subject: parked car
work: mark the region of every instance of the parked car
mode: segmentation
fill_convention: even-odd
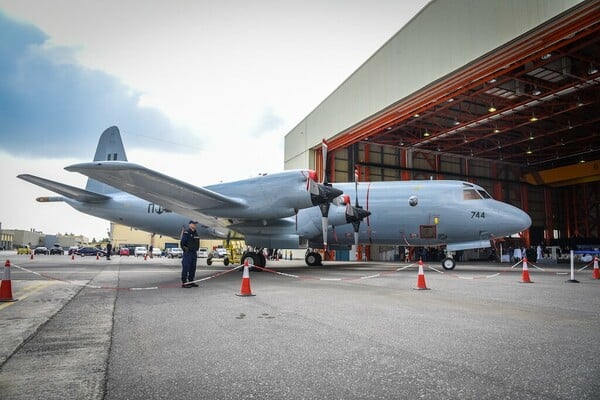
[[[106,252],[100,249],[93,247],[82,247],[77,250],[76,254],[83,257],[84,256],[95,256],[97,255],[102,257],[106,256]]]
[[[181,258],[183,255],[183,250],[180,248],[169,248],[166,253],[168,258]]]
[[[47,248],[43,246],[39,246],[34,249],[34,255],[42,254],[47,255],[50,253],[48,249]]]
[[[214,249],[213,252],[212,257],[215,258],[225,258],[227,255],[227,249],[219,247],[219,248]]]
[[[154,247],[152,251],[152,256],[155,257],[161,257],[162,255],[162,250],[159,248]]]
[[[202,258],[208,258],[208,249],[204,247],[200,247],[197,252],[197,257]]]
[[[60,245],[56,244],[50,249],[49,255],[64,255],[64,250]]]
[[[125,247],[121,247],[119,250],[119,255],[122,256],[129,256],[130,254],[129,248]]]
[[[68,255],[78,254],[77,253],[77,252],[79,249],[79,247],[77,246],[70,246],[68,250]]]
[[[143,256],[147,255],[147,249],[144,247],[135,247],[134,254],[137,258],[139,256]]]

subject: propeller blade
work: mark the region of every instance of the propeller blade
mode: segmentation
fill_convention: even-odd
[[[327,159],[328,147],[327,142],[324,138],[322,141],[322,152],[323,180],[323,184],[327,185],[328,183],[328,174],[329,172],[327,163]]]
[[[330,207],[330,203],[326,203],[322,204],[318,204],[321,211],[322,217],[322,229],[323,239],[324,249],[327,250],[327,241],[328,219],[328,214]]]
[[[327,216],[323,216],[322,218],[322,222],[323,240],[323,245],[325,250],[327,250],[327,238],[328,222],[328,218]]]

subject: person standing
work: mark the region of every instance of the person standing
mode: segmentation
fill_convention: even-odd
[[[110,257],[112,253],[112,245],[109,241],[106,246],[106,260],[110,260]]]
[[[185,230],[182,234],[180,242],[181,248],[183,249],[182,266],[182,272],[181,276],[183,288],[198,287],[199,285],[193,282],[195,277],[197,258],[197,252],[199,248],[199,239],[200,239],[196,230],[197,221],[190,220],[188,224],[189,228]]]

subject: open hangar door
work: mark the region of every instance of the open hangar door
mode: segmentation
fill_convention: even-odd
[[[531,214],[533,225],[523,238],[527,246],[539,243],[569,245],[575,242],[600,242],[600,131],[599,127],[600,73],[600,14],[597,5],[579,9],[546,24],[467,65],[330,139],[328,158],[331,165],[331,181],[352,181],[357,168],[360,181],[426,179],[461,179],[476,183],[487,189],[496,198],[519,207]],[[316,168],[321,172],[320,155],[315,154]]]

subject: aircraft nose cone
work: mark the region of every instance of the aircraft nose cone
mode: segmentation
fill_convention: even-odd
[[[504,213],[505,220],[507,229],[511,231],[510,235],[511,234],[523,231],[527,229],[531,226],[532,222],[531,217],[527,213],[520,209],[510,205],[506,205],[508,206]]]

